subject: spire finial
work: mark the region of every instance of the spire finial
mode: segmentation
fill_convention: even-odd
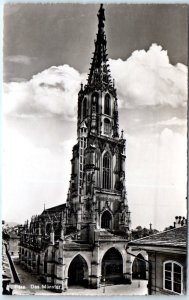
[[[98,15],[99,23],[98,25],[99,31],[104,31],[104,26],[105,16],[104,11],[103,4],[101,4],[100,7],[99,11],[97,17]]]

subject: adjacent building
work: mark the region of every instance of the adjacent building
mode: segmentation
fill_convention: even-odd
[[[186,294],[186,284],[187,280],[186,276],[187,272],[187,232],[186,219],[180,217],[176,217],[174,224],[175,228],[166,231],[143,238],[129,242],[129,246],[134,250],[142,250],[147,252],[148,256],[148,268],[149,272],[148,281],[148,290],[149,294],[156,295],[179,295]],[[146,263],[144,260],[144,264]]]

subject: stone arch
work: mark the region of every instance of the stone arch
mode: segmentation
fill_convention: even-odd
[[[112,247],[107,250],[104,255],[101,262],[101,269],[102,279],[106,281],[107,282],[116,284],[117,283],[121,283],[123,280],[123,259],[122,255],[120,251],[114,247]]]
[[[88,264],[86,260],[82,255],[78,254],[72,259],[68,267],[68,286],[74,286],[72,285],[79,286],[88,286],[88,282],[89,270]]]
[[[140,252],[133,261],[132,266],[132,278],[135,279],[139,278],[142,279],[147,279],[146,272],[147,274],[147,264],[144,259],[144,257]]]

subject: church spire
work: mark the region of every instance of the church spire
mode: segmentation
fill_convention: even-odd
[[[97,38],[95,41],[95,52],[94,50],[91,66],[89,75],[88,80],[88,86],[92,87],[97,90],[102,90],[107,89],[114,90],[113,84],[111,80],[110,72],[109,68],[107,55],[106,51],[107,51],[106,45],[107,45],[106,37],[104,28],[105,26],[104,21],[105,23],[105,15],[104,11],[103,4],[101,4],[98,14],[98,29]]]

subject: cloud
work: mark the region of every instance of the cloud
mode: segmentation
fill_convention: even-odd
[[[18,222],[24,222],[27,218],[30,219],[31,215],[40,213],[43,209],[44,203],[49,207],[65,202],[69,184],[69,176],[71,168],[70,161],[72,153],[72,147],[75,141],[74,139],[59,142],[59,147],[61,151],[57,151],[56,155],[45,146],[36,147],[28,136],[24,136],[18,131],[16,127],[11,126],[6,126],[4,130],[3,143],[4,147],[2,173],[3,171],[3,178],[2,189],[3,195],[2,199],[3,213],[6,220],[14,220]],[[19,207],[23,208],[18,213]]]
[[[187,160],[187,140],[185,136],[169,128],[164,128],[157,134],[153,134],[127,135],[127,143],[126,176],[127,188],[129,207],[132,213],[132,221],[133,227],[141,223],[145,226],[149,226],[149,223],[152,222],[155,228],[161,229],[173,223],[175,215],[181,215],[185,216],[186,212],[186,204],[187,168],[186,164]],[[144,209],[146,213],[144,218]]]
[[[19,55],[15,55],[13,56],[9,56],[5,57],[5,61],[13,63],[23,64],[27,65],[30,65],[34,58],[28,57],[29,56]]]
[[[170,64],[167,52],[160,46],[153,44],[148,51],[142,50],[134,51],[130,58],[125,61],[120,59],[114,60],[110,60],[110,66],[112,74],[116,81],[116,85],[119,99],[120,107],[132,108],[139,107],[148,107],[163,106],[167,105],[174,108],[186,106],[187,96],[187,66],[180,64],[174,66]],[[78,92],[80,88],[80,83],[86,81],[86,74],[81,74],[76,70],[68,65],[61,66],[53,66],[33,76],[31,80],[22,82],[12,82],[4,84],[4,105],[5,113],[20,117],[36,115],[40,116],[49,115],[60,116],[66,120],[74,120],[77,112],[77,102]],[[11,58],[14,62],[19,60],[26,63],[29,62],[25,56],[16,56]]]
[[[13,82],[4,84],[4,109],[5,113],[13,116],[22,117],[37,115],[39,116],[52,115],[60,116],[66,120],[75,119],[77,107],[77,97],[81,82],[83,81],[83,75],[80,75],[79,72],[67,65],[65,65],[56,67],[54,66],[41,72],[33,76],[31,80],[26,82]]]
[[[171,127],[177,126],[181,127],[185,127],[186,129],[187,121],[186,119],[182,119],[175,117],[174,117],[172,118],[171,119],[157,122],[158,123],[155,125],[159,126],[166,127],[164,126]]]
[[[153,44],[148,51],[142,50],[135,50],[132,54],[126,61],[120,59],[116,60],[110,60],[110,67],[112,72],[112,76],[116,79],[115,83],[117,88],[118,94],[122,107],[132,108],[137,107],[163,106],[167,105],[176,108],[180,106],[186,106],[187,98],[187,67],[184,65],[179,63],[175,66],[170,63],[167,51],[163,50],[161,46]]]

